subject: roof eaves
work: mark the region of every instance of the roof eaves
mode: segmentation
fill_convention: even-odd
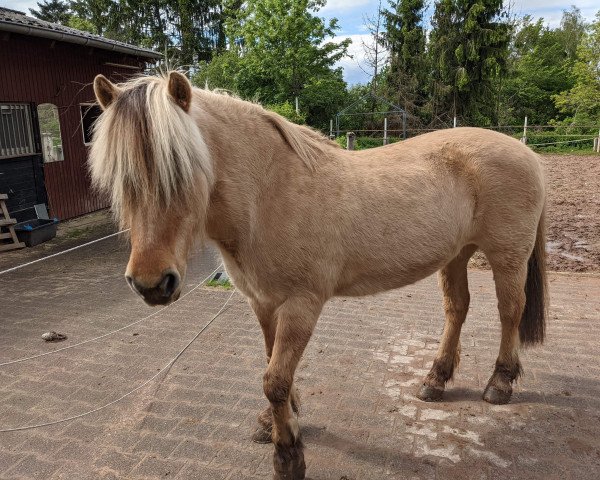
[[[35,25],[29,25],[17,22],[0,19],[0,31],[3,31],[44,38],[97,48],[105,50],[128,54],[151,59],[161,59],[162,55],[151,50],[122,43],[102,38],[103,37],[88,35],[80,35],[60,30],[53,29]]]

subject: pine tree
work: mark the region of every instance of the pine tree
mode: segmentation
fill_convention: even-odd
[[[430,56],[432,64],[432,109],[434,117],[442,115],[456,116],[464,123],[481,126],[496,123],[498,95],[495,80],[505,72],[510,34],[510,26],[507,22],[502,0],[441,0],[436,6],[432,22],[433,29],[430,38]]]
[[[45,0],[45,1],[37,3],[39,10],[29,9],[31,14],[35,17],[49,22],[67,25],[71,16],[69,3],[61,0]]]
[[[389,65],[386,75],[386,95],[390,100],[404,108],[408,113],[416,113],[425,104],[428,70],[428,59],[426,55],[426,33],[422,23],[425,4],[425,0],[399,0],[390,2],[391,9],[384,12],[386,31],[383,38],[384,44],[389,52]]]

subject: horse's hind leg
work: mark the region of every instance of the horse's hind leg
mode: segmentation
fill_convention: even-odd
[[[522,371],[518,353],[520,343],[519,336],[519,327],[525,305],[525,285],[527,277],[527,258],[520,261],[514,259],[509,262],[504,259],[496,259],[492,256],[488,256],[493,272],[498,302],[498,306],[502,329],[499,355],[497,359],[494,372],[490,379],[484,392],[483,399],[489,403],[498,404],[504,404],[508,402],[512,394],[512,382],[518,378]]]
[[[275,448],[273,460],[275,480],[304,480],[305,468],[303,449],[298,422],[293,412],[291,395],[296,367],[311,336],[322,307],[323,302],[312,296],[308,296],[289,298],[277,311],[277,329],[271,358],[263,379],[264,392],[271,405],[273,420],[272,438]]]
[[[454,369],[458,364],[460,359],[460,345],[459,340],[461,328],[465,320],[468,311],[470,299],[467,277],[467,265],[470,258],[477,249],[476,245],[468,245],[462,249],[458,256],[442,269],[439,275],[439,281],[444,297],[445,323],[442,339],[432,367],[417,395],[421,400],[428,401],[440,400],[444,391],[446,382],[452,378]]]

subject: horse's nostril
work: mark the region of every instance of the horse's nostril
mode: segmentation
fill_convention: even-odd
[[[179,285],[179,276],[174,273],[167,273],[163,278],[158,287],[159,290],[162,296],[167,297],[171,297],[176,290]]]

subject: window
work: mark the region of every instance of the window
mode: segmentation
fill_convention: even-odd
[[[84,140],[84,144],[88,145],[92,142],[93,136],[93,126],[95,122],[98,118],[102,112],[101,108],[97,105],[89,104],[80,105],[82,124],[82,128]]]
[[[0,158],[8,158],[35,154],[35,149],[31,119],[31,112],[29,104],[7,103],[0,103]]]
[[[56,105],[47,103],[38,105],[37,109],[38,113],[38,117],[42,147],[43,158],[45,163],[60,161],[64,161],[59,113]]]

